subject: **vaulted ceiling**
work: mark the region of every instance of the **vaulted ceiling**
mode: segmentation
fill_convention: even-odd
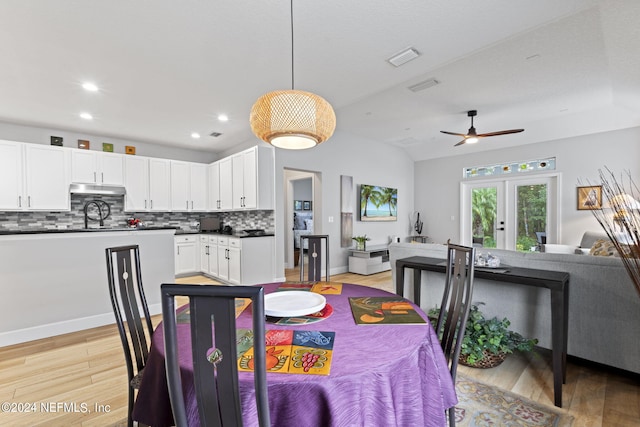
[[[635,0],[348,0],[293,0],[295,88],[315,92],[331,102],[337,113],[337,130],[405,148],[417,160],[640,126],[640,3]],[[0,5],[0,53],[4,60],[0,72],[0,121],[68,130],[193,149],[221,152],[254,138],[247,119],[253,102],[264,92],[291,87],[291,29],[289,0],[234,1],[222,0],[87,1],[83,0],[3,0]],[[440,130],[465,133],[470,124],[465,111],[478,109],[475,125],[479,133],[523,127],[526,132],[481,140],[480,144],[452,147],[460,138],[441,134]],[[421,56],[396,69],[386,59],[411,46]],[[439,84],[414,93],[407,87],[434,78]],[[83,91],[82,82],[95,82],[99,92]],[[79,118],[80,112],[91,112],[93,120]],[[217,115],[226,114],[230,120],[220,123]],[[199,140],[190,138],[193,131],[203,135]]]

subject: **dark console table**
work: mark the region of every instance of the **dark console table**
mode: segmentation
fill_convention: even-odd
[[[556,406],[562,407],[562,384],[566,382],[566,366],[568,323],[569,274],[565,272],[505,266],[502,268],[494,270],[483,268],[476,268],[474,274],[475,278],[546,288],[550,290],[552,341],[552,360],[554,379],[554,400]],[[446,273],[446,259],[414,256],[396,260],[396,291],[398,295],[404,296],[404,273],[406,268],[414,269],[414,302],[420,304],[421,271]]]

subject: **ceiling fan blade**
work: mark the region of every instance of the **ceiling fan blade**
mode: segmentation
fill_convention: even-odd
[[[465,134],[457,133],[445,131],[439,131],[442,133],[452,135],[464,137],[468,136]]]
[[[523,129],[514,129],[510,130],[506,130],[494,132],[479,134],[476,136],[481,137],[486,137],[503,135],[517,133],[522,132],[525,130]]]
[[[463,140],[454,145],[455,146],[453,147],[458,146],[462,145],[466,143],[466,139],[463,139]]]

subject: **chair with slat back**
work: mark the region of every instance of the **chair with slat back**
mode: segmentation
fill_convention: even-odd
[[[301,281],[321,281],[322,271],[322,248],[324,245],[325,251],[324,255],[325,263],[325,281],[330,282],[329,251],[329,235],[304,235],[300,237],[300,278]],[[307,248],[308,262],[308,276],[305,278],[304,248]],[[307,241],[307,246],[303,245],[305,240]]]
[[[470,308],[473,291],[475,248],[448,243],[448,252],[444,292],[436,328],[441,337],[441,344],[452,378],[455,384],[458,361]],[[455,426],[455,406],[448,410],[450,427]]]
[[[106,248],[106,257],[108,282],[111,301],[126,360],[128,376],[128,427],[133,425],[132,415],[135,393],[141,382],[149,351],[149,344],[153,330],[143,286],[138,245]]]
[[[163,284],[161,287],[166,366],[170,399],[176,425],[182,427],[188,425],[181,375],[178,360],[178,351],[175,296],[189,296],[189,311],[193,364],[193,380],[201,426],[217,427],[222,426],[234,427],[243,425],[237,361],[237,349],[235,311],[235,298],[250,298],[253,322],[254,368],[254,380],[256,403],[260,427],[268,427],[270,423],[266,377],[266,359],[264,293],[263,288],[258,286],[187,285],[175,284]]]

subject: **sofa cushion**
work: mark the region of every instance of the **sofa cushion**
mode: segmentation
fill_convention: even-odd
[[[597,256],[618,256],[617,250],[614,244],[610,240],[606,239],[598,239],[591,248],[590,255]]]
[[[589,249],[594,245],[596,241],[601,239],[610,240],[604,231],[586,231],[583,235],[582,239],[579,246],[581,248]]]

